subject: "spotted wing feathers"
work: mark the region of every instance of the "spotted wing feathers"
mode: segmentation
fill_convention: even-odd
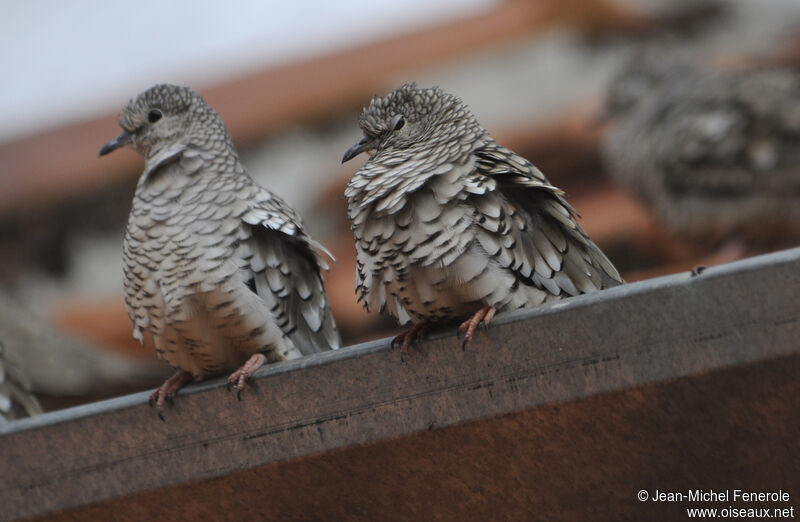
[[[328,264],[317,250],[325,250],[304,232],[300,218],[281,200],[263,189],[252,208],[243,217],[249,237],[242,242],[243,258],[255,291],[264,300],[280,327],[304,355],[330,349],[337,349],[340,344],[339,335],[335,325],[322,281],[321,269],[328,270]]]
[[[485,250],[503,266],[514,271],[524,284],[544,289],[555,295],[576,295],[621,284],[622,279],[609,260],[589,238],[576,221],[577,214],[563,197],[563,192],[549,183],[542,173],[528,161],[508,149],[492,143],[474,153],[478,159],[475,176],[488,176],[497,182],[497,190],[484,196],[475,196],[475,206],[480,215],[481,230],[476,235]]]

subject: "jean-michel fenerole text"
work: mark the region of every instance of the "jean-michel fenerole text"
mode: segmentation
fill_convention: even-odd
[[[774,502],[786,502],[790,500],[790,494],[781,490],[770,492],[765,492],[747,491],[738,489],[712,490],[695,489],[683,491],[667,491],[655,490],[651,496],[651,501],[656,502]]]

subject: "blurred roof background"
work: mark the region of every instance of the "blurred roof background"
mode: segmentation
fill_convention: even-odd
[[[391,321],[363,313],[354,298],[354,247],[345,216],[342,190],[362,159],[340,166],[341,153],[358,139],[357,114],[374,93],[382,94],[406,81],[438,86],[461,97],[496,139],[532,160],[556,184],[567,190],[585,228],[629,280],[686,269],[697,264],[728,259],[731,252],[702,252],[668,233],[645,206],[607,178],[599,161],[598,144],[604,131],[598,116],[608,81],[633,47],[675,40],[697,57],[732,63],[793,57],[800,4],[792,0],[710,2],[637,0],[443,1],[240,2],[223,6],[211,1],[113,3],[94,1],[58,3],[35,1],[0,5],[0,66],[5,73],[0,92],[0,286],[30,319],[32,332],[50,328],[83,344],[87,353],[114,358],[114,369],[127,361],[135,368],[114,381],[107,372],[96,376],[97,387],[86,389],[96,365],[80,364],[88,373],[74,392],[44,393],[43,406],[52,408],[151,386],[167,373],[166,364],[150,366],[154,353],[133,343],[121,292],[121,241],[141,160],[132,150],[98,159],[99,148],[118,133],[116,114],[130,98],[156,82],[189,84],[201,92],[227,123],[251,176],[285,198],[306,218],[311,233],[333,251],[338,261],[325,280],[346,345],[394,332]],[[54,352],[57,342],[14,341],[29,367],[38,364],[28,351],[47,350],[40,357],[66,365],[78,358]]]
[[[492,0],[377,2],[365,0],[347,0],[336,2],[289,2],[241,0],[229,5],[209,0],[164,2],[144,0],[131,5],[93,0],[62,3],[35,0],[23,3],[9,2],[0,7],[0,45],[4,50],[23,49],[27,51],[0,53],[0,69],[11,72],[0,87],[0,141],[9,141],[22,136],[118,111],[121,101],[156,83],[175,83],[208,86],[266,68],[360,45],[453,18],[453,14],[467,15],[497,3]]]

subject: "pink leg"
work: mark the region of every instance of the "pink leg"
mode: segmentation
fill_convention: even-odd
[[[462,343],[462,349],[466,348],[467,344],[471,341],[475,331],[481,322],[487,325],[489,325],[496,313],[496,308],[487,305],[478,310],[474,315],[462,323],[459,327],[459,332],[465,333],[464,339]]]
[[[267,359],[263,353],[256,353],[249,358],[244,364],[244,365],[230,375],[228,382],[228,389],[231,390],[233,388],[237,389],[237,397],[240,401],[242,397],[242,393],[247,386],[247,382],[254,372],[266,363]]]
[[[192,374],[183,370],[179,370],[169,378],[158,388],[151,394],[149,402],[151,407],[155,406],[159,418],[164,421],[163,409],[166,401],[172,402],[175,394],[179,389],[192,380]]]
[[[426,322],[422,322],[416,324],[410,329],[400,334],[393,339],[392,344],[395,348],[400,343],[401,353],[401,361],[408,355],[411,345],[417,340],[422,340],[433,324]]]

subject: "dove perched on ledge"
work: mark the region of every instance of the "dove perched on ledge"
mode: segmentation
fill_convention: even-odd
[[[420,88],[407,83],[384,97],[375,97],[363,111],[359,123],[365,137],[344,154],[344,162],[365,151],[370,158],[352,177],[345,192],[357,250],[357,294],[365,308],[392,314],[402,325],[413,321],[414,327],[396,338],[405,354],[412,342],[436,322],[468,317],[460,326],[467,344],[479,323],[489,323],[497,312],[525,307],[618,285],[623,282],[616,269],[576,222],[576,214],[558,189],[529,161],[495,142],[459,98],[435,88]]]
[[[319,270],[329,268],[317,251],[323,248],[306,234],[300,216],[282,199],[256,184],[245,171],[221,118],[192,88],[158,84],[140,94],[125,107],[118,120],[124,132],[101,149],[101,156],[128,144],[144,157],[145,165],[136,190],[123,244],[125,301],[138,341],[149,333],[160,357],[180,370],[151,396],[160,416],[165,401],[186,382],[233,371],[228,383],[241,392],[251,374],[267,361],[279,361],[339,347],[339,339]]]

